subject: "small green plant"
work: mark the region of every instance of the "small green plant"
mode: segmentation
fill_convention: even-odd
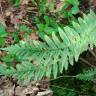
[[[19,25],[19,31],[25,33],[25,35],[30,35],[30,34],[32,31],[32,29],[23,24]]]
[[[5,45],[6,41],[6,39],[7,35],[8,35],[4,26],[0,24],[0,46],[1,46]]]
[[[65,19],[66,18],[73,17],[73,15],[76,15],[79,11],[79,1],[77,0],[66,0],[66,2],[65,2],[63,7],[61,11],[61,13]]]
[[[96,92],[92,92],[91,89],[93,85],[92,81],[93,82],[94,82],[96,77],[96,68],[91,68],[93,69],[90,69],[86,71],[86,70],[82,73],[78,74],[74,76],[71,76],[67,75],[66,77],[66,75],[58,77],[57,79],[51,79],[54,81],[51,81],[51,85],[53,85],[51,87],[53,91],[55,96],[77,96],[81,94],[84,95],[88,95],[86,94],[90,95],[94,95],[93,96],[96,94]],[[86,81],[88,82],[85,82]]]
[[[76,75],[76,78],[80,80],[88,81],[93,80],[96,76],[96,67],[95,69],[91,69],[84,72],[80,74]]]
[[[53,32],[56,33],[58,32],[58,27],[59,25],[57,23],[55,18],[49,17],[45,15],[44,18],[44,22],[42,22],[37,18],[35,19],[38,30],[37,32],[40,37],[41,35],[42,34],[42,35],[45,34],[46,34],[50,36],[51,36]],[[42,33],[44,34],[41,33],[44,32]]]
[[[20,0],[14,0],[16,1],[13,0],[13,1],[16,7],[17,6],[20,4]]]

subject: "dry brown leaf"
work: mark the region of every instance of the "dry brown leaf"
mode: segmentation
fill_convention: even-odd
[[[5,96],[10,96],[14,96],[14,91],[15,85],[11,87],[7,87],[9,88],[4,90],[5,94]],[[9,95],[7,95],[7,94],[8,94]]]
[[[96,0],[90,0],[91,3],[93,8],[96,8]]]
[[[37,92],[39,93],[35,96],[53,96],[53,92],[50,90],[45,90],[47,91]]]
[[[0,14],[0,23],[4,26],[6,27],[4,16]]]
[[[11,80],[6,78],[7,77],[2,76],[1,78],[0,76],[0,96],[13,96],[14,95],[14,91],[15,85],[14,86]]]
[[[36,40],[40,37],[35,33],[37,32],[32,32],[30,35],[30,39],[35,40]]]
[[[23,87],[17,86],[15,90],[15,95],[18,96],[26,96],[27,94],[31,94],[29,95],[35,96],[35,95],[39,90],[37,87],[33,86]]]
[[[29,87],[28,87],[24,90],[23,91],[24,94],[28,94],[35,95],[39,90],[40,89],[34,86],[33,87],[31,86]]]
[[[61,0],[60,2],[56,4],[56,8],[55,12],[59,12],[63,7],[65,2],[65,0]]]
[[[20,4],[22,5],[29,4],[27,3],[31,0],[20,0]]]
[[[15,88],[15,95],[18,96],[27,96],[23,94],[23,90],[26,88],[18,86]]]

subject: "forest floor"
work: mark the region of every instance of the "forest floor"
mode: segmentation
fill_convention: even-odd
[[[64,80],[64,78],[61,78],[57,80],[52,80],[50,85],[48,80],[45,78],[40,81],[36,82],[32,82],[26,86],[22,86],[18,84],[17,84],[16,80],[13,79],[9,77],[1,76],[0,77],[0,96],[91,96],[96,96],[96,95],[88,95],[90,94],[84,95],[74,95],[73,91],[71,90],[71,93],[68,95],[64,95],[62,90],[63,88],[64,90],[65,86],[63,83],[67,84],[66,83],[67,81],[70,82],[74,82],[67,85],[69,86],[66,86],[71,88],[73,85],[77,91],[78,90],[80,91],[76,93],[80,93],[81,90],[84,92],[87,93],[89,93],[84,91],[90,91],[91,94],[94,90],[96,93],[96,82],[94,81],[95,83],[90,82],[88,83],[82,82],[82,84],[81,83],[81,81],[70,79],[70,81],[68,81],[68,79]],[[20,24],[24,24],[30,29],[32,29],[32,31],[29,37],[29,39],[35,40],[39,39],[39,37],[35,32],[37,29],[35,24],[34,23],[34,19],[35,15],[37,17],[39,16],[38,11],[38,9],[34,6],[32,6],[31,1],[32,0],[21,0],[20,5],[21,6],[13,6],[10,0],[0,0],[0,23],[4,26],[5,26],[8,33],[7,37],[6,38],[4,45],[5,46],[17,43],[19,41],[23,41],[26,34],[26,33],[23,32],[19,30],[18,25]],[[95,66],[96,68],[96,57],[94,58],[93,54],[92,56],[92,51],[90,52],[83,53],[81,57],[82,61],[78,61],[78,63],[83,63],[80,65],[87,68]],[[80,10],[82,10],[82,12],[88,13],[89,11],[89,9],[93,9],[95,12],[96,6],[96,0],[80,0]],[[78,67],[72,66],[75,68],[69,70],[69,72],[68,73],[73,75],[76,74],[76,70],[77,72],[79,67],[80,71],[79,65],[77,63]],[[1,51],[0,52],[0,58],[4,57],[8,53]],[[56,5],[58,9],[59,7],[57,6],[62,6],[62,5],[59,0],[56,0],[60,2]],[[63,18],[65,25],[67,25],[67,20]],[[16,61],[12,60],[14,61],[12,61],[14,65],[12,66],[16,66]],[[2,40],[0,39],[0,46],[3,45],[3,42],[1,42]],[[4,58],[2,59],[0,59],[0,63],[3,63]],[[30,19],[30,16],[31,14],[33,19]],[[57,85],[63,86],[62,87],[62,88],[60,86],[60,89]],[[53,91],[52,93],[51,89],[48,87],[51,87]],[[96,49],[92,50],[95,52],[96,52]],[[55,86],[49,86],[53,84]],[[84,86],[85,86],[85,89],[82,89]],[[77,15],[77,19],[79,16],[80,15]],[[69,90],[71,89],[65,89],[65,90]],[[82,86],[79,86],[80,83],[81,85]],[[62,94],[60,95],[60,91]],[[82,64],[87,63],[84,65]],[[16,34],[13,33],[16,32]],[[77,85],[77,86],[74,85],[78,84]],[[80,87],[82,88],[80,90]],[[50,1],[52,0],[48,0]],[[54,91],[54,95],[53,94]],[[83,58],[85,59],[82,59]],[[90,88],[87,88],[88,87]]]

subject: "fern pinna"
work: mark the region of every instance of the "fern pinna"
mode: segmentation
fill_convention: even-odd
[[[96,16],[94,12],[93,11],[89,11],[91,12],[87,15],[84,14],[84,18],[78,18],[78,23],[76,22],[72,22],[73,27],[65,26],[67,27],[61,28],[59,26],[58,30],[58,34],[60,35],[57,35],[53,32],[51,37],[44,35],[43,41],[36,41],[38,40],[20,42],[19,44],[8,46],[10,47],[5,48],[1,48],[1,50],[7,51],[11,54],[15,54],[20,60],[21,58],[21,62],[19,65],[18,63],[15,70],[13,67],[11,67],[9,68],[0,65],[0,73],[4,75],[11,76],[18,79],[19,81],[23,81],[28,82],[31,80],[40,80],[43,76],[50,77],[53,73],[54,78],[56,78],[58,72],[62,72],[64,67],[66,71],[67,70],[69,64],[73,65],[75,60],[77,62],[79,57],[81,53],[89,49],[90,48],[88,47],[93,48],[94,44],[96,47]],[[1,70],[2,66],[3,67],[6,71]]]

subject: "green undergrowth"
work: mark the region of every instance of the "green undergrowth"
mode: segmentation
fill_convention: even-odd
[[[31,7],[35,6],[37,9],[38,16],[37,16],[31,12],[29,18],[30,22],[28,21],[31,25],[23,24],[22,23],[17,25],[17,30],[13,32],[9,32],[7,28],[0,24],[0,75],[10,77],[16,80],[18,84],[23,85],[27,85],[32,81],[36,81],[40,80],[44,77],[46,77],[50,80],[51,84],[50,86],[54,92],[54,96],[84,96],[82,95],[89,96],[95,96],[96,92],[94,88],[94,83],[96,76],[96,67],[92,68],[88,67],[89,66],[84,66],[85,63],[80,63],[80,58],[82,53],[87,53],[89,49],[92,50],[96,47],[96,15],[92,10],[87,14],[82,13],[80,9],[79,8],[80,2],[77,0],[65,0],[67,1],[62,0],[63,3],[62,8],[57,10],[56,7],[57,1],[52,0],[52,2],[48,2],[47,0],[32,0],[32,3],[31,1],[32,6]],[[20,7],[20,0],[11,0],[12,5],[16,7]],[[32,38],[32,34],[34,34],[38,36],[38,38],[34,40]]]

